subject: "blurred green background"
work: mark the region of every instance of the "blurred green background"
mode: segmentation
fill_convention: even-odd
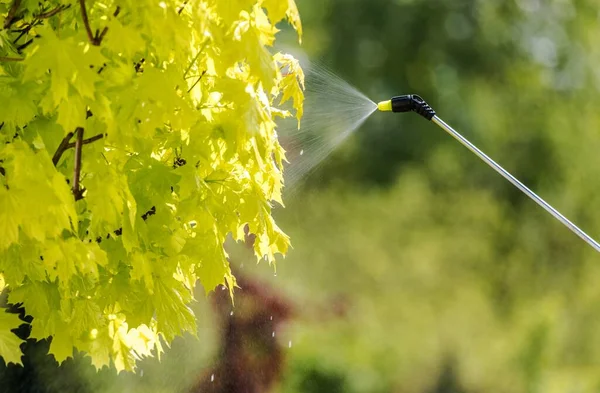
[[[276,267],[252,263],[241,247],[231,253],[237,271],[273,287],[294,305],[296,313],[273,339],[279,341],[286,359],[282,377],[271,390],[282,393],[600,392],[600,257],[587,245],[433,124],[415,115],[375,114],[303,183],[287,201],[286,209],[276,211],[279,224],[291,237],[294,249]],[[593,0],[297,0],[305,30],[302,48],[310,59],[317,59],[376,101],[399,94],[416,93],[425,98],[445,120],[593,237],[600,238],[600,137],[600,4]],[[202,373],[206,373],[218,351],[219,324],[208,303],[199,296],[200,340],[187,337],[176,341],[161,365],[151,360],[141,363],[145,375],[115,377],[106,371],[82,384],[79,391],[182,392]],[[292,34],[284,28],[282,40],[292,45]],[[62,367],[67,379],[72,366],[70,362]],[[57,384],[55,373],[43,378]],[[89,365],[79,367],[89,374]]]
[[[295,246],[270,280],[305,309],[304,315],[289,325],[288,333],[294,343],[289,352],[289,367],[279,392],[600,392],[600,257],[583,242],[448,135],[416,115],[392,115],[376,113],[315,172],[277,217]],[[399,94],[416,93],[427,99],[440,116],[596,239],[600,234],[600,161],[600,90],[600,4],[594,0],[299,0],[299,6],[306,33],[302,47],[311,59],[317,59],[376,101]],[[345,314],[335,317],[321,315],[343,301]]]

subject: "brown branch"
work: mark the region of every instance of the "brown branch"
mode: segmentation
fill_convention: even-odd
[[[24,58],[8,57],[0,57],[0,62],[19,62],[24,60]]]
[[[72,191],[75,197],[75,200],[78,200],[82,198],[83,190],[80,189],[81,162],[81,157],[83,141],[83,137],[84,129],[81,127],[77,127],[76,131],[75,154],[74,165],[73,186]]]
[[[66,5],[61,5],[47,12],[41,13],[34,17],[37,19],[46,19],[51,17],[71,7],[71,3]]]
[[[103,134],[99,134],[90,138],[82,140],[82,145],[89,144],[95,141],[102,139],[104,136]],[[67,144],[66,149],[76,147],[76,142],[72,142]]]
[[[93,34],[90,26],[86,8],[85,4],[85,0],[79,0],[82,16],[83,21],[87,34],[89,40],[92,44],[93,45],[98,45]]]
[[[3,25],[4,29],[8,29],[12,24],[14,20],[15,16],[16,13],[21,3],[21,0],[14,0],[10,9],[7,15]]]
[[[73,132],[69,132],[63,139],[59,145],[56,151],[53,156],[52,161],[55,167],[57,165],[61,157],[65,150],[67,150],[69,143],[74,134]]]

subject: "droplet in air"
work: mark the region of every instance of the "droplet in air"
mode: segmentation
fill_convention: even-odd
[[[230,313],[230,316],[233,316],[234,312],[232,310]]]
[[[288,348],[291,348],[292,347],[292,343],[291,339],[288,343]]]
[[[144,375],[144,371],[142,368],[140,371],[140,376],[143,377]]]
[[[214,379],[215,377],[213,373],[211,376],[211,382],[214,382]]]
[[[275,337],[275,333],[273,330],[272,335],[272,337]]]
[[[302,149],[300,152],[301,157],[304,153],[304,150]]]
[[[272,321],[273,320],[273,316],[270,316],[270,320]]]

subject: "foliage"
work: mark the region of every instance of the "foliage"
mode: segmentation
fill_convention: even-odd
[[[0,7],[4,28],[0,33],[0,250],[0,276],[9,293],[8,303],[23,304],[33,319],[30,338],[43,339],[52,336],[50,351],[59,363],[72,356],[74,347],[89,354],[96,368],[112,363],[119,370],[134,370],[137,358],[162,353],[161,337],[169,344],[177,334],[196,331],[195,316],[189,306],[198,279],[207,293],[224,283],[232,294],[236,285],[222,244],[230,233],[236,241],[245,237],[244,228],[256,235],[255,256],[273,263],[275,253],[286,253],[289,240],[271,218],[272,202],[281,202],[283,150],[277,141],[274,118],[292,115],[281,106],[291,99],[299,120],[302,110],[302,73],[292,56],[268,52],[278,30],[274,25],[286,18],[301,35],[301,26],[294,0],[113,1],[1,0]],[[9,362],[19,362],[18,339],[8,331],[19,324],[15,316],[3,313],[0,319],[0,354]]]

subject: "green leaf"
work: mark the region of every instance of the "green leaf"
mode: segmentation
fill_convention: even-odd
[[[105,35],[90,42],[78,5],[37,23],[37,15],[60,5],[22,0],[14,28],[0,30],[0,47],[5,56],[23,56],[23,61],[0,62],[0,272],[11,303],[22,303],[33,318],[31,338],[54,337],[49,351],[60,362],[73,355],[73,348],[90,353],[94,365],[99,368],[112,362],[118,369],[134,370],[138,358],[160,352],[159,334],[168,342],[184,332],[196,333],[195,317],[190,307],[198,281],[208,292],[221,284],[236,286],[223,246],[230,233],[239,238],[242,225],[249,222],[259,239],[256,250],[272,261],[276,252],[285,252],[289,241],[272,221],[270,204],[281,199],[283,151],[277,140],[274,118],[288,113],[274,101],[291,100],[299,118],[302,112],[302,70],[292,57],[270,53],[278,32],[275,23],[285,17],[301,33],[293,0],[210,0],[188,3],[135,1],[119,2],[120,14],[115,16],[115,5],[85,2],[93,30],[107,28]],[[81,162],[75,162],[75,137],[65,138],[82,126]],[[0,0],[0,14],[6,15],[12,4]],[[14,43],[31,43],[17,53]],[[73,192],[75,177],[82,195]],[[52,157],[61,157],[55,166]]]
[[[0,185],[0,206],[2,207],[0,210],[0,251],[8,248],[12,244],[17,242],[19,238],[19,228],[22,218],[20,215],[21,207],[17,198],[11,191]]]
[[[34,316],[32,324],[32,337],[39,339],[44,339],[58,331],[58,327],[61,322],[59,313],[60,307],[60,296],[57,284],[44,281],[37,281],[33,282],[28,282],[19,286],[13,286],[9,294],[9,302],[14,304],[23,303],[28,315]]]
[[[73,357],[74,351],[74,342],[70,334],[69,327],[67,324],[61,321],[57,327],[57,330],[52,337],[49,351],[55,358],[59,365],[69,357]]]
[[[11,330],[17,329],[23,322],[19,319],[18,315],[9,313],[2,309],[0,309],[0,356],[4,359],[6,363],[14,363],[20,365],[22,364],[21,358],[23,355],[20,346],[24,341],[17,337]]]

